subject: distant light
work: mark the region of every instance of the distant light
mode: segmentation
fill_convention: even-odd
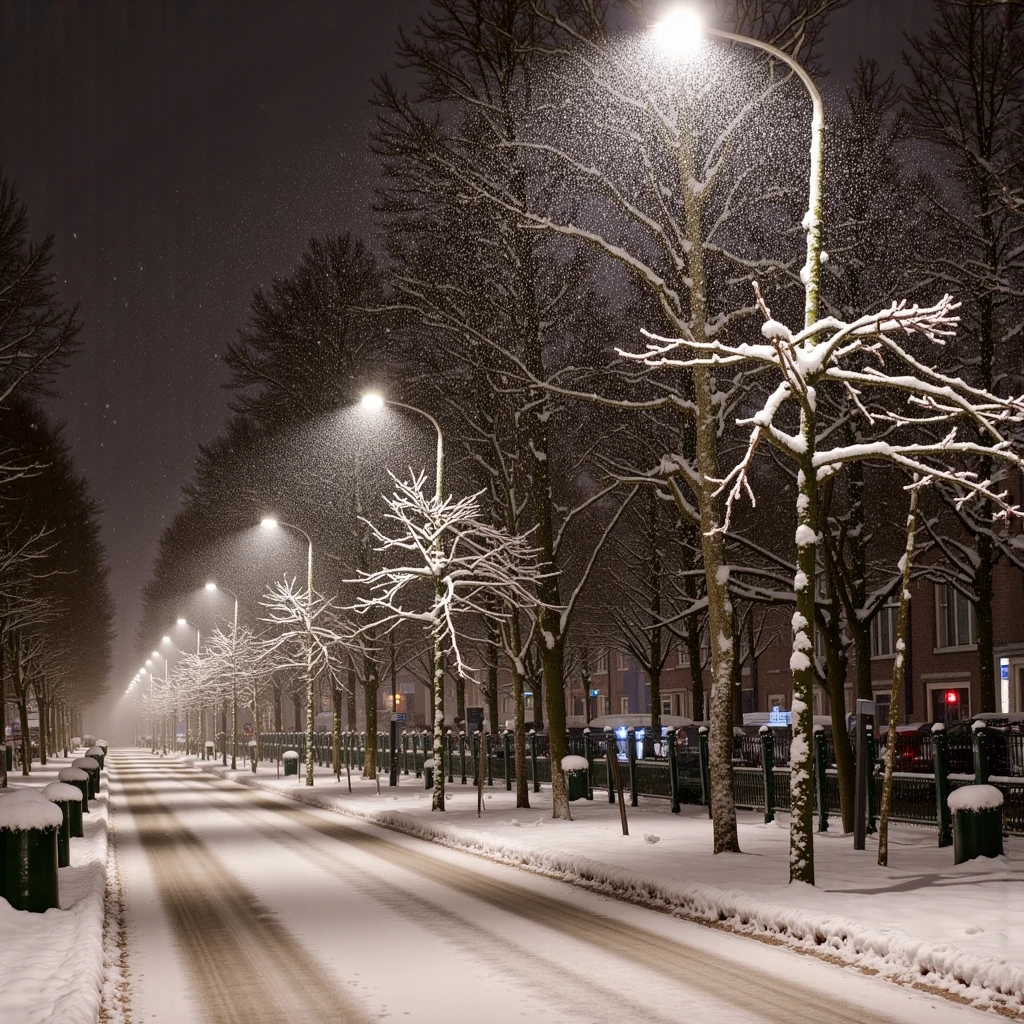
[[[166,644],[171,642],[171,638],[167,635],[163,635],[161,642]]]
[[[208,581],[205,585],[205,590],[209,592],[216,591],[217,589],[217,584],[212,581]]]
[[[370,411],[378,411],[383,408],[385,403],[383,398],[379,393],[373,392],[366,392],[361,399],[361,405],[366,409]]]
[[[185,626],[188,624],[186,619],[183,617],[179,617],[177,620],[177,626]]]
[[[958,703],[958,696],[957,691],[951,690],[946,693],[946,699],[947,703],[952,705]]]
[[[261,527],[265,529],[276,529],[278,526],[278,520],[273,517],[264,517],[260,523]]]
[[[152,653],[151,658],[155,658],[160,656],[160,652],[156,650],[155,649]],[[151,663],[147,661],[147,664]]]
[[[671,12],[664,18],[652,26],[652,32],[660,48],[665,52],[677,55],[691,55],[698,49],[704,40],[704,22],[698,11],[691,7],[681,7]]]

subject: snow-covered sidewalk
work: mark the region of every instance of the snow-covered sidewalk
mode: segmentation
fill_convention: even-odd
[[[388,788],[385,775],[379,797],[373,783],[352,777],[353,793],[320,768],[312,790],[264,765],[257,775],[198,761],[196,766],[250,786],[269,789],[320,807],[341,811],[406,833],[689,917],[812,950],[904,982],[942,989],[981,1006],[994,1005],[1024,1013],[1024,840],[1008,839],[1005,857],[954,866],[952,848],[938,849],[934,830],[895,826],[890,831],[890,868],[879,869],[873,842],[864,853],[853,852],[851,839],[833,832],[816,838],[817,888],[787,884],[788,828],[785,818],[766,826],[757,814],[741,813],[740,838],[743,855],[711,855],[711,827],[704,807],[684,807],[680,815],[671,815],[667,802],[646,801],[629,811],[630,837],[621,836],[617,809],[600,790],[593,800],[573,803],[573,823],[550,819],[550,790],[531,796],[532,810],[517,810],[502,782],[485,791],[486,813],[478,819],[474,787],[451,784],[448,813],[432,815],[422,780],[404,775],[397,790]]]
[[[84,816],[84,838],[71,838],[71,866],[59,869],[60,908],[38,914],[13,910],[4,898],[0,904],[0,1021],[21,1024],[95,1024],[99,1016],[104,980],[104,900],[109,826],[106,773],[102,773],[100,797],[90,800],[88,814]],[[45,767],[34,765],[31,777],[9,776],[10,788],[40,788],[57,780],[58,771],[69,766],[73,758],[55,758]]]

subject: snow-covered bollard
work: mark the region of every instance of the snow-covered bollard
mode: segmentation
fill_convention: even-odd
[[[97,761],[100,769],[102,770],[104,766],[105,751],[100,745],[94,745],[87,749],[85,757],[91,757]]]
[[[215,744],[213,740],[206,740],[204,743],[204,756],[207,761],[211,761],[215,760]]]
[[[299,753],[294,750],[287,750],[282,755],[282,760],[284,764],[284,775],[287,776],[293,775],[298,776]]]
[[[108,740],[100,738],[96,740],[96,746],[100,747],[102,751],[104,756],[106,756],[109,747]]]
[[[89,734],[85,734],[81,739],[82,745],[87,748],[95,745],[96,741],[94,736]]]
[[[81,792],[81,812],[84,814],[89,812],[90,777],[87,772],[79,768],[70,767],[61,770],[58,774],[58,782],[75,786]],[[72,837],[80,837],[84,835],[84,831],[75,832],[72,823]]]
[[[425,785],[425,789],[429,791],[433,789],[434,783],[434,758],[428,758],[424,760],[423,769],[423,774]]]
[[[94,758],[90,756],[85,756],[72,761],[71,767],[80,769],[86,772],[89,777],[89,798],[97,798],[99,794],[100,782],[100,769],[99,762]]]
[[[588,790],[588,775],[589,765],[586,758],[578,755],[567,755],[562,758],[560,763],[562,771],[566,776],[569,800],[573,801],[587,798]]]
[[[14,909],[40,913],[59,906],[58,893],[58,833],[64,820],[61,809],[42,796],[39,791],[32,791],[24,797],[11,795],[0,800],[0,893]]]
[[[1004,798],[1002,792],[994,786],[985,784],[963,786],[950,793],[947,802],[953,816],[954,862],[958,864],[979,857],[995,857],[1003,855],[1002,828],[1002,807]]]
[[[248,741],[248,751],[252,774],[257,773],[257,741],[255,739]]]
[[[47,785],[42,790],[43,797],[58,807],[62,813],[62,822],[58,835],[58,867],[66,867],[70,865],[70,838],[74,835],[82,836],[83,832],[82,815],[82,795],[79,787],[58,781]],[[77,832],[73,830],[77,818]]]

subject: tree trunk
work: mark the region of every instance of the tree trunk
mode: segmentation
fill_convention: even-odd
[[[444,653],[439,640],[435,637],[433,651],[433,668],[432,707],[433,711],[432,734],[432,754],[434,765],[434,782],[432,794],[432,811],[445,811],[444,736],[445,713],[444,704]]]
[[[367,779],[377,779],[377,698],[380,680],[378,664],[368,658],[364,662],[364,677],[363,686],[366,727],[366,754],[362,778]]]
[[[337,686],[332,684],[332,769],[337,779],[340,779],[341,754],[342,708],[343,697],[342,692]]]
[[[279,685],[273,688],[273,720],[275,733],[279,734],[283,731],[282,712],[282,694]]]
[[[894,662],[886,748],[884,758],[885,765],[882,796],[879,818],[878,844],[878,865],[885,867],[888,862],[888,828],[892,797],[893,772],[895,767],[899,698],[904,676],[911,594],[911,576],[916,530],[919,487],[914,485],[910,492],[910,506],[907,519],[907,540],[902,562],[902,580],[897,621],[896,657]]]

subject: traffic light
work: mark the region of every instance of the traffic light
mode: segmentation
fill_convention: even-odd
[[[956,705],[959,699],[957,691],[953,690],[946,691],[946,701],[947,705]]]

